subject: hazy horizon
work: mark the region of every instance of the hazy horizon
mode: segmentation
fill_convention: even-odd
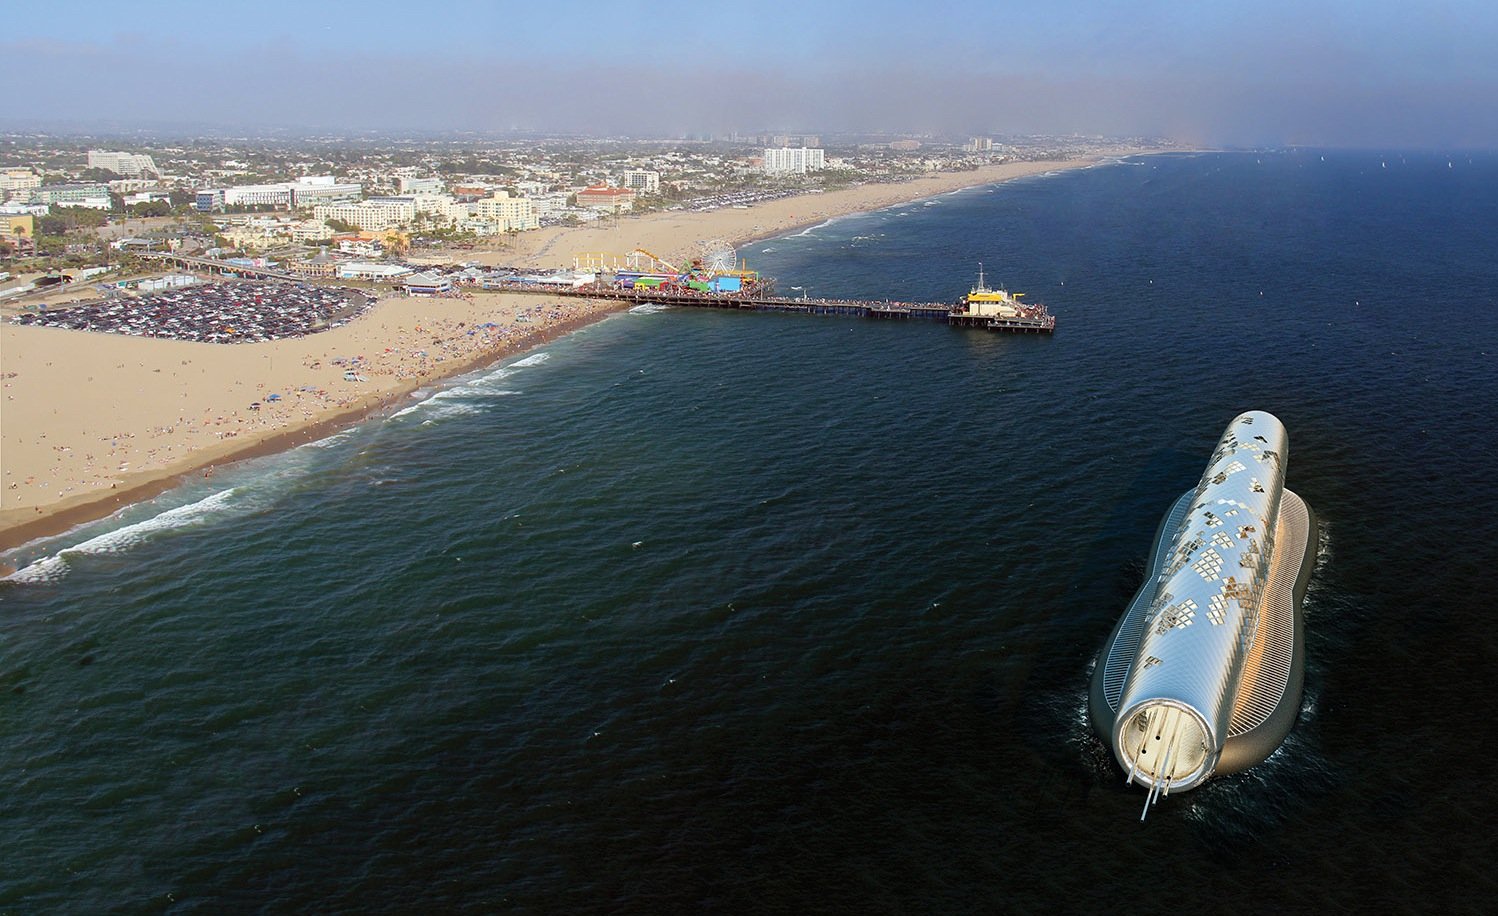
[[[25,89],[7,99],[8,123],[193,124],[331,131],[539,131],[666,136],[769,129],[831,133],[1064,134],[1165,137],[1193,145],[1498,147],[1498,9],[1471,2],[1296,4],[1273,0],[1239,12],[1168,0],[1104,9],[1073,0],[1033,4],[944,3],[919,9],[887,2],[796,5],[771,2],[726,10],[675,2],[613,6],[606,13],[572,0],[518,10],[471,2],[309,8],[284,0],[209,9],[180,0],[149,0],[100,15],[96,7],[66,0],[43,8],[14,8],[0,51],[0,75]]]

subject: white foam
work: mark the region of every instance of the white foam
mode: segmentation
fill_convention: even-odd
[[[790,236],[790,238],[807,237],[815,230],[829,226],[838,218],[834,217],[812,226],[807,227],[800,232]]]
[[[331,448],[348,439],[352,434],[352,430],[344,430],[323,439],[308,443],[306,443],[306,447],[318,448],[322,449]]]
[[[510,364],[509,368],[519,368],[538,365],[547,361],[551,357],[547,352],[537,352],[514,363]]]
[[[67,562],[60,554],[41,559],[7,576],[0,580],[22,584],[44,584],[60,580],[67,570]]]
[[[424,415],[435,413],[440,416],[455,413],[472,412],[477,409],[470,406],[452,404],[450,402],[473,396],[466,390],[467,386],[441,390],[421,401],[390,415],[392,420],[420,412]]]
[[[473,402],[499,396],[508,396],[521,393],[515,389],[497,386],[497,383],[515,374],[517,370],[537,366],[546,362],[551,356],[545,352],[538,352],[459,385],[439,391],[416,403],[391,414],[390,421],[420,412],[423,425],[429,425],[432,420],[480,412],[481,407]]]
[[[628,310],[629,314],[646,315],[656,314],[668,310],[670,306],[658,303],[644,303],[633,307]]]
[[[429,409],[422,421],[422,425],[429,425],[438,420],[459,416],[475,414],[480,412],[481,408],[475,404],[455,403],[446,403]]]
[[[120,553],[140,543],[152,533],[195,525],[229,508],[228,503],[239,488],[230,488],[213,494],[198,501],[174,508],[148,519],[98,536],[60,553],[64,554],[73,553],[86,555]]]
[[[153,517],[104,533],[30,564],[7,577],[5,581],[34,583],[56,581],[65,575],[71,556],[108,555],[122,553],[138,545],[159,532],[194,526],[233,507],[228,504],[239,488],[231,488],[211,495],[196,502],[174,508]]]

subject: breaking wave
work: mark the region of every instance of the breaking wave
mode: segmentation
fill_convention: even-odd
[[[123,553],[150,538],[164,532],[197,526],[237,508],[234,499],[240,488],[230,488],[213,494],[198,501],[174,508],[147,519],[101,534],[31,563],[0,581],[34,584],[58,581],[66,574],[74,558],[95,555],[109,555]]]

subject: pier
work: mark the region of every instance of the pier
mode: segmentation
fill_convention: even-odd
[[[660,276],[665,285],[644,287],[598,282],[577,286],[567,286],[521,282],[484,282],[485,291],[533,294],[740,311],[781,312],[890,320],[925,320],[1006,333],[1054,333],[1056,319],[1041,305],[1021,305],[1006,292],[992,293],[979,284],[967,301],[952,304],[872,300],[779,297],[769,294],[769,283],[761,284],[753,272],[735,271],[734,276],[755,278],[738,291],[727,292],[694,288],[684,283],[690,274]],[[276,269],[168,252],[141,252],[138,257],[200,271],[253,278],[307,282],[307,278]],[[1001,297],[999,308],[979,306],[972,299],[978,294]]]
[[[781,312],[890,320],[926,320],[1009,333],[1053,333],[1056,318],[1038,306],[1035,313],[1000,317],[970,314],[962,304],[830,299],[794,298],[744,293],[717,293],[683,289],[632,289],[603,284],[594,284],[575,287],[545,287],[524,283],[508,283],[485,286],[490,291],[552,295],[698,308],[764,312]]]

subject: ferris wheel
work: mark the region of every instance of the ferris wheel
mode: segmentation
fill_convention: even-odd
[[[698,241],[693,256],[699,260],[703,268],[715,274],[723,274],[736,272],[738,264],[737,254],[732,244],[721,238]]]

